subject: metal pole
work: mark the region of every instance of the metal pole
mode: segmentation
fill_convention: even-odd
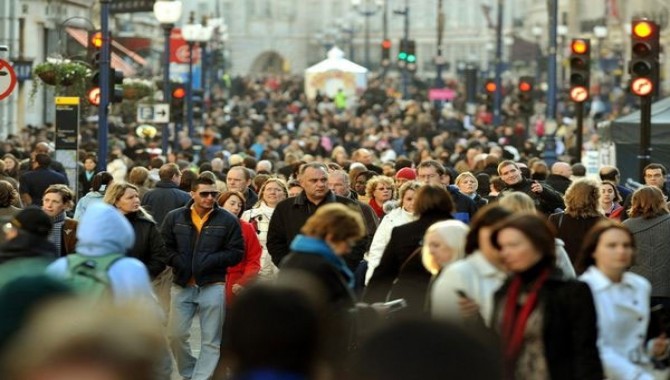
[[[187,108],[188,130],[188,137],[192,138],[194,134],[193,105],[192,97],[193,87],[193,48],[194,42],[188,42],[189,54],[189,74],[187,90],[187,95],[186,93],[187,101]]]
[[[107,170],[108,140],[108,113],[110,89],[109,87],[110,63],[110,40],[108,20],[109,16],[109,8],[110,0],[100,0],[101,8],[101,32],[103,41],[101,49],[100,74],[100,103],[98,109],[98,169],[102,171]]]
[[[404,31],[403,38],[405,42],[405,46],[408,46],[409,36],[409,9],[408,0],[406,0],[403,14],[405,18],[404,21]],[[409,72],[406,64],[402,70],[402,89],[403,99],[408,99],[409,97],[408,89],[409,83]]]
[[[207,69],[208,65],[207,56],[208,52],[207,47],[207,42],[200,42],[201,50],[201,65],[200,63],[201,71],[201,80],[200,87],[202,91],[203,101],[203,110],[206,114],[207,110],[207,103],[206,99],[208,99],[207,92]]]
[[[442,41],[444,25],[443,0],[438,0],[437,29],[437,45],[436,68],[436,72],[435,87],[440,88],[444,87],[444,82],[442,77],[443,63],[443,57],[442,59],[443,51]]]
[[[383,39],[384,41],[388,40],[388,0],[384,0],[383,7],[382,27],[383,31]],[[391,63],[389,61],[388,65],[382,67],[382,69],[381,73],[382,77],[385,77],[388,69]]]
[[[640,183],[644,183],[644,168],[651,162],[651,122],[652,100],[652,94],[640,98],[640,113],[641,117],[640,122],[640,145],[639,166],[639,173]]]
[[[364,43],[365,51],[365,62],[366,68],[370,69],[370,20],[371,12],[370,12],[366,10],[362,13],[365,18],[365,39]]]
[[[170,106],[171,102],[170,70],[170,36],[173,25],[169,24],[163,24],[164,38],[164,43],[163,84],[163,101]],[[166,157],[168,153],[169,137],[169,123],[165,123],[162,127],[162,152]]]
[[[495,78],[496,90],[494,93],[493,123],[496,127],[501,125],[502,86],[501,80],[502,68],[502,31],[504,4],[504,0],[497,0],[497,10],[496,41],[495,73]]]
[[[584,102],[575,102],[576,112],[576,146],[576,162],[582,162],[583,138],[583,129],[584,107]]]
[[[548,59],[547,80],[548,84],[547,99],[547,119],[556,120],[557,77],[557,35],[558,19],[557,15],[558,11],[558,0],[549,0],[549,46]]]

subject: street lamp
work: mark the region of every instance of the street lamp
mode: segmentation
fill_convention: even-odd
[[[384,4],[384,0],[351,0],[351,3],[356,11],[361,15],[365,17],[365,46],[364,50],[365,58],[365,64],[368,69],[371,67],[370,62],[370,23],[369,18],[374,15],[383,8]]]
[[[566,64],[564,64],[566,60],[565,59],[565,46],[566,38],[568,31],[567,25],[561,24],[557,26],[557,34],[560,38],[560,42],[561,60],[562,61],[561,68],[561,82],[562,86],[561,87],[565,84],[566,74],[565,70]]]
[[[189,77],[187,89],[187,109],[188,131],[188,137],[193,138],[194,134],[193,105],[193,47],[196,42],[203,42],[207,40],[211,37],[211,29],[204,27],[200,24],[192,23],[192,17],[191,19],[191,23],[185,25],[182,29],[182,35],[189,48]]]
[[[536,53],[535,62],[536,66],[535,79],[535,83],[539,84],[541,80],[541,67],[540,62],[542,58],[541,38],[544,30],[540,25],[534,25],[531,30],[532,35],[535,37],[536,45]]]
[[[164,32],[163,73],[163,100],[168,106],[171,102],[170,71],[170,35],[175,23],[180,19],[182,11],[182,5],[181,1],[175,1],[159,0],[154,3],[154,15],[159,22]],[[168,146],[169,140],[168,123],[165,123],[162,129],[162,147],[163,155],[167,155]]]
[[[594,26],[593,31],[594,35],[598,41],[598,47],[596,50],[598,55],[596,61],[598,65],[598,70],[602,70],[603,43],[608,34],[608,30],[606,26],[598,25],[599,26]]]

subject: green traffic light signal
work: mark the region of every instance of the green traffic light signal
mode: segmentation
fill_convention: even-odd
[[[416,56],[412,54],[408,54],[410,55],[407,55],[407,62],[412,63],[416,62]]]
[[[406,60],[408,57],[407,53],[402,51],[400,53],[399,51],[398,58],[400,60]]]

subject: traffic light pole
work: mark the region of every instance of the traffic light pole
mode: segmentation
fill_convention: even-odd
[[[188,42],[189,54],[189,77],[187,89],[187,100],[186,98],[187,106],[188,137],[192,138],[194,134],[193,105],[192,97],[193,89],[193,48],[194,42]]]
[[[495,73],[495,78],[496,90],[494,94],[493,123],[495,127],[501,126],[502,87],[501,79],[502,69],[502,35],[504,0],[497,0],[497,10],[496,41]]]
[[[404,30],[403,37],[405,42],[405,46],[409,46],[409,11],[408,0],[406,0],[404,9],[403,13],[404,17]],[[402,89],[403,99],[409,99],[409,72],[406,64],[402,72]]]
[[[582,160],[583,140],[583,130],[584,108],[584,102],[575,102],[576,114],[576,161],[580,164]]]
[[[163,50],[164,52],[163,75],[163,101],[170,106],[171,102],[170,68],[170,37],[173,24],[163,24],[164,38],[164,46]],[[167,157],[169,142],[169,123],[165,123],[162,128],[162,149],[163,155]]]
[[[640,122],[640,152],[638,157],[639,161],[639,173],[640,183],[644,183],[644,168],[651,162],[651,122],[652,100],[652,95],[648,95],[640,97],[640,113],[641,117]]]
[[[107,170],[108,140],[108,112],[110,92],[109,81],[110,83],[110,56],[111,58],[108,18],[109,20],[109,10],[110,0],[100,0],[101,8],[101,31],[103,43],[101,49],[100,74],[100,103],[98,109],[98,170],[102,171]]]

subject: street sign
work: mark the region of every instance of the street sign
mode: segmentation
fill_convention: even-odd
[[[4,60],[0,59],[0,100],[4,99],[10,95],[16,86],[17,82],[17,78],[15,72],[10,63]]]
[[[138,104],[137,113],[137,123],[169,123],[170,119],[170,106],[167,104]]]
[[[109,3],[109,10],[111,14],[124,13],[151,12],[153,11],[153,7],[155,0],[116,0]]]
[[[33,60],[17,60],[13,62],[13,67],[18,79],[19,83],[21,83],[27,80],[30,80],[32,76],[32,66]]]

